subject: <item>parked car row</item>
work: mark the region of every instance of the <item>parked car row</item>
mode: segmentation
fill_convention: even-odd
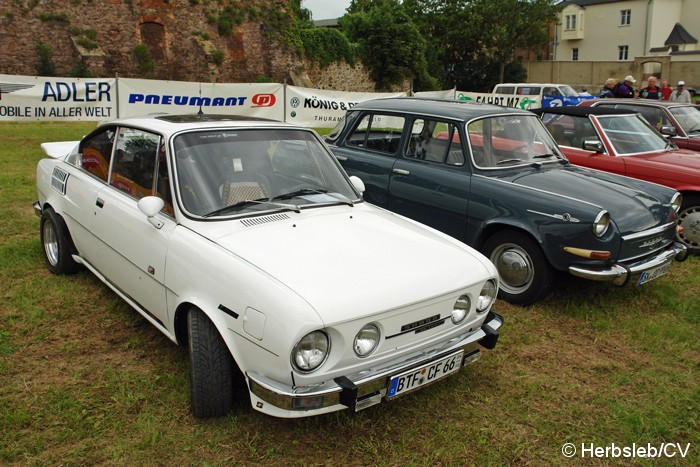
[[[674,261],[684,261],[690,249],[697,251],[700,226],[695,155],[671,152],[664,138],[638,115],[627,110],[580,107],[532,112],[484,104],[408,98],[374,100],[354,106],[323,142],[314,131],[282,123],[239,117],[206,115],[133,118],[104,123],[80,141],[42,144],[49,157],[37,164],[38,214],[44,263],[52,274],[72,274],[87,268],[172,341],[189,349],[192,414],[200,418],[228,414],[236,401],[249,401],[254,409],[275,417],[305,417],[344,409],[361,410],[408,393],[453,374],[481,357],[480,348],[494,349],[504,320],[493,307],[497,296],[525,306],[547,295],[559,272],[594,281],[642,285],[666,274]],[[667,165],[674,164],[689,177],[677,182]],[[645,158],[655,164],[650,173],[635,170]]]

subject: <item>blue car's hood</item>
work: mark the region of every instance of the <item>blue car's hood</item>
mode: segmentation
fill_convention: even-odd
[[[570,166],[552,166],[533,169],[525,174],[521,172],[510,180],[514,183],[549,192],[595,205],[608,211],[612,219],[623,235],[648,229],[670,221],[674,218],[668,205],[675,191],[665,187],[604,172],[568,165]]]

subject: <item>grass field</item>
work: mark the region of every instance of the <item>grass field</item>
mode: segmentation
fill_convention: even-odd
[[[71,277],[51,276],[43,266],[37,221],[30,204],[36,199],[35,167],[42,154],[40,142],[78,139],[93,128],[93,124],[33,123],[0,123],[0,435],[0,464],[8,465],[242,465],[574,465],[589,464],[698,465],[700,461],[700,257],[674,264],[669,274],[640,288],[620,288],[562,278],[551,297],[526,309],[499,301],[496,308],[506,319],[498,346],[476,363],[451,378],[420,391],[356,414],[345,412],[301,420],[278,420],[244,408],[222,419],[198,421],[189,414],[188,362],[185,351],[175,346],[86,271]],[[598,447],[659,446],[663,443],[679,443],[666,449],[673,459],[581,458],[581,445]],[[578,452],[570,459],[561,454],[564,443],[573,443]],[[678,448],[684,450],[691,443],[685,459]]]

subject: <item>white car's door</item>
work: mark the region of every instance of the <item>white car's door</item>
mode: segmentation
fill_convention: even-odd
[[[141,130],[119,127],[110,172],[109,183],[97,193],[94,203],[94,213],[90,229],[100,243],[101,251],[94,258],[93,265],[103,276],[166,328],[167,318],[166,293],[164,284],[165,264],[169,241],[176,224],[174,218],[168,214],[169,188],[157,184],[167,185],[167,169],[160,136]],[[159,228],[155,227],[139,209],[137,205],[139,198],[155,195],[165,198],[167,207],[156,216],[163,225]]]

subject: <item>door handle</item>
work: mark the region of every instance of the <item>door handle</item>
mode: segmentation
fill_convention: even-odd
[[[396,169],[392,169],[393,172],[400,175],[408,175],[411,173],[407,170],[402,169],[398,169],[394,168]]]
[[[349,159],[345,156],[335,155],[336,159],[340,161],[346,161]]]
[[[102,208],[103,208],[104,204],[104,200],[100,199],[102,198],[97,198],[96,203],[95,203],[97,207]]]

